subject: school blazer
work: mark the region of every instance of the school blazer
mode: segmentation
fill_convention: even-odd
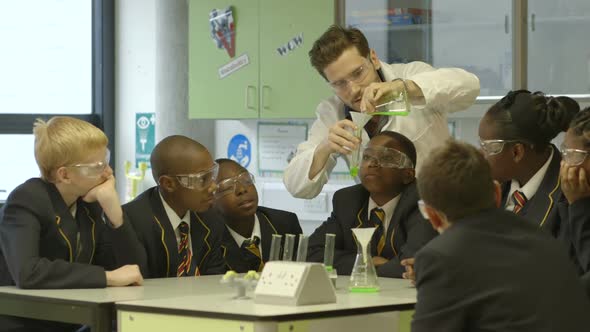
[[[136,238],[133,244],[141,271],[144,278],[176,277],[177,268],[181,261],[181,257],[178,253],[178,246],[175,234],[161,200],[157,187],[152,187],[130,202],[124,205],[123,209],[135,232]],[[216,223],[223,223],[212,213],[199,213],[191,212],[190,228],[194,268],[194,275],[221,274],[225,272],[225,265],[220,250],[222,233],[218,231],[219,227],[210,227]]]
[[[545,232],[538,231],[537,225],[531,225],[522,218],[502,209],[493,208],[484,210],[456,221],[439,236],[431,241],[416,254],[415,261],[417,300],[412,325],[412,332],[449,331],[508,331],[577,332],[588,331],[590,324],[590,303],[575,271],[560,243]]]
[[[256,212],[260,225],[262,254],[263,261],[268,262],[271,243],[273,233],[282,235],[289,234],[299,235],[303,232],[296,214],[290,212],[259,206]],[[259,261],[252,260],[249,256],[252,255],[237,244],[227,228],[223,225],[223,231],[222,250],[226,265],[229,270],[233,270],[240,273],[258,269]],[[293,257],[296,258],[296,251]]]
[[[106,287],[106,279],[105,270],[112,270],[134,259],[127,243],[135,237],[127,219],[118,229],[113,229],[105,224],[102,215],[102,209],[98,203],[87,203],[80,199],[76,202],[77,206],[76,216],[74,219],[55,185],[38,178],[32,178],[16,188],[8,197],[6,203],[0,211],[0,285],[15,285],[21,288],[47,289],[56,288],[95,288]]]
[[[328,220],[318,227],[309,238],[308,261],[323,262],[325,238],[326,233],[336,234],[335,243],[334,265],[338,274],[347,275],[351,273],[357,253],[357,246],[352,234],[351,228],[368,227],[368,210],[369,192],[360,184],[338,190],[333,196],[333,211]],[[400,278],[406,270],[399,262],[403,259],[413,257],[416,252],[437,234],[427,220],[423,219],[417,207],[418,194],[415,182],[405,188],[390,220],[386,234],[386,244],[381,256],[390,261],[376,269],[379,276]],[[376,251],[371,253],[376,256]]]
[[[568,246],[569,250],[570,256],[579,269],[578,272],[582,274],[590,272],[590,197],[581,199],[569,205],[565,197],[558,205],[559,213],[562,224],[562,230],[560,234],[560,239]],[[587,277],[590,278],[590,273]]]
[[[530,199],[526,203],[517,215],[525,218],[531,223],[548,232],[558,239],[561,235],[561,219],[558,211],[557,204],[565,199],[562,194],[560,186],[560,177],[559,177],[561,157],[560,151],[552,144],[553,155],[546,173],[535,195]],[[511,181],[507,181],[502,184],[502,206],[505,206],[510,189]]]

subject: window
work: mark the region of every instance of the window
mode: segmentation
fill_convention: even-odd
[[[34,159],[32,126],[35,119],[40,117],[46,119],[56,115],[74,116],[90,122],[104,130],[111,143],[110,149],[114,150],[113,100],[114,74],[113,58],[114,54],[114,0],[0,0],[0,39],[3,43],[0,55],[0,131],[0,145],[9,157],[0,167],[0,202],[6,199],[7,194],[25,180],[40,175]]]

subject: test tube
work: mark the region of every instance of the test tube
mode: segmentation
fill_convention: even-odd
[[[335,239],[336,235],[335,234],[327,233],[325,239],[324,261],[324,264],[327,270],[329,271],[333,269],[334,252],[335,244]]]
[[[360,146],[356,149],[352,151],[351,162],[350,171],[350,175],[355,178],[358,174],[360,165],[361,153],[361,146],[359,145]],[[362,134],[362,129],[360,126],[355,130],[353,132],[354,136],[360,139]]]
[[[307,258],[308,242],[308,237],[302,234],[299,234],[299,238],[297,254],[297,261],[300,262],[305,262]]]
[[[274,261],[279,260],[281,247],[282,235],[278,234],[272,234],[271,246],[270,248],[269,261]]]
[[[295,237],[297,237],[293,234],[286,234],[285,237],[285,241],[283,255],[283,261],[292,261],[295,241]]]

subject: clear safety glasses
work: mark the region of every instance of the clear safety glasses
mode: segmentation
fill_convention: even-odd
[[[406,154],[397,150],[392,148],[380,147],[365,147],[362,153],[362,163],[375,163],[377,167],[390,168],[405,169],[410,168],[414,168],[414,164]]]

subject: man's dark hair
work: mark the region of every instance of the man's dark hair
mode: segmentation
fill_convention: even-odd
[[[309,53],[310,60],[313,67],[326,79],[323,70],[330,64],[337,60],[342,54],[346,50],[352,47],[356,47],[360,55],[364,57],[368,57],[370,52],[368,41],[361,31],[355,28],[345,28],[338,25],[332,25],[327,31],[322,34],[314,43]]]

